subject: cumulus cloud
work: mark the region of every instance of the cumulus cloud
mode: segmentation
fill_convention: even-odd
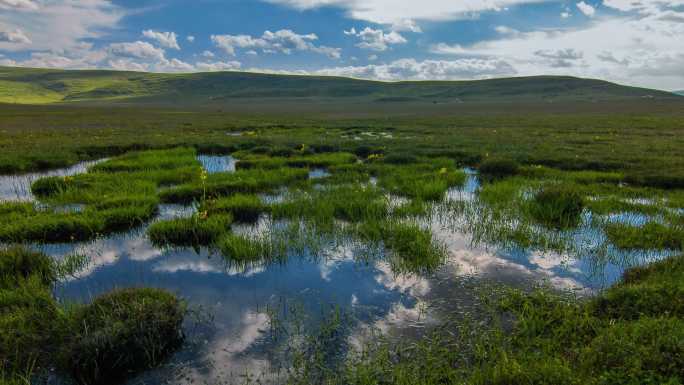
[[[576,4],[577,7],[585,16],[592,17],[594,16],[596,11],[594,7],[591,5],[583,1],[580,2]]]
[[[237,70],[241,68],[241,63],[237,61],[230,61],[226,62],[216,61],[214,62],[198,62],[195,66],[197,70],[202,71],[220,71],[233,70]]]
[[[11,10],[35,10],[39,8],[37,3],[31,0],[0,0],[0,9]]]
[[[114,43],[110,44],[108,48],[109,53],[115,56],[161,61],[166,58],[164,50],[156,47],[149,43],[141,41],[135,41],[137,42]]]
[[[18,29],[12,30],[3,30],[0,25],[0,42],[3,42],[15,44],[30,44],[31,41],[22,30]]]
[[[258,49],[265,53],[273,53],[278,52],[286,54],[290,54],[294,51],[309,51],[325,55],[331,58],[339,59],[341,55],[341,49],[324,46],[319,46],[313,43],[318,39],[317,34],[298,34],[290,30],[284,29],[275,32],[265,31],[261,37],[255,37],[248,35],[212,35],[211,40],[215,46],[232,56],[236,56],[236,49],[247,49],[254,50]]]
[[[430,0],[414,1],[378,0],[262,0],[268,2],[282,5],[301,10],[312,9],[327,6],[332,6],[346,10],[349,17],[380,24],[391,25],[407,20],[442,21],[467,18],[482,12],[491,11],[501,11],[511,6],[528,3],[538,3],[546,0],[490,0],[482,1],[466,0]]]
[[[38,1],[24,0],[0,0],[0,24],[11,30],[21,29],[31,39],[30,48],[36,51],[61,51],[73,49],[87,39],[93,39],[101,37],[115,28],[126,13],[122,8],[113,4],[108,0],[89,0],[85,1],[65,0]],[[28,44],[14,44],[0,42],[0,49],[11,51],[27,50]]]
[[[362,30],[357,32],[355,28],[352,28],[348,31],[343,31],[346,35],[358,37],[360,41],[356,46],[363,49],[378,51],[384,51],[388,49],[390,45],[403,44],[407,42],[405,38],[397,32],[393,31],[386,33],[383,30],[367,27]]]
[[[646,12],[643,7],[630,8],[623,6],[628,15],[605,17],[579,27],[538,30],[511,35],[503,34],[498,38],[465,46],[444,43],[433,46],[432,51],[439,54],[501,59],[509,63],[522,75],[557,74],[607,79],[613,81],[663,89],[680,88],[684,86],[684,47],[681,43],[681,38],[684,34],[684,23],[661,18],[666,8],[652,9]]]
[[[195,36],[190,35],[186,37],[186,40],[191,43],[193,43],[195,40]]]
[[[549,66],[556,68],[571,67],[576,65],[576,61],[583,59],[583,53],[571,48],[562,50],[538,50],[534,52],[535,55],[542,58],[549,59]]]
[[[676,8],[684,5],[684,0],[603,0],[603,5],[607,7],[613,8],[624,12],[637,11],[641,13],[648,14],[657,13],[666,8]]]
[[[403,19],[393,23],[391,27],[392,31],[404,32],[402,31],[417,33],[422,33],[422,30],[418,24],[414,20],[410,19]]]
[[[175,32],[160,32],[152,30],[143,30],[143,36],[147,38],[155,41],[161,46],[165,48],[180,50],[180,47],[177,41],[177,36]]]
[[[326,68],[311,72],[311,74],[341,76],[389,81],[406,80],[444,80],[485,78],[514,75],[516,71],[510,64],[502,60],[494,59],[472,59],[444,60],[427,60],[421,61],[411,58],[406,58],[393,61],[387,64],[373,64],[365,66],[353,66]]]

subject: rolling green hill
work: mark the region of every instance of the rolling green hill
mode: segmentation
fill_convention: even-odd
[[[472,81],[379,82],[336,77],[277,75],[240,72],[224,72],[181,74],[165,74],[96,70],[56,70],[0,67],[0,103],[35,104],[64,103],[117,103],[218,105],[237,100],[254,99],[306,99],[319,101],[349,99],[381,103],[419,102],[430,103],[454,102],[565,101],[632,100],[639,98],[675,99],[680,97],[668,92],[624,86],[599,80],[554,76],[522,77]]]

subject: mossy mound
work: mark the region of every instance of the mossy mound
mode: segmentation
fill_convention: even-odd
[[[104,384],[115,383],[140,371],[157,366],[183,342],[182,324],[185,313],[185,305],[171,294],[160,289],[138,288],[117,290],[99,297],[92,303],[77,310],[71,320],[72,334],[62,348],[60,354],[61,365],[79,382],[85,384]]]

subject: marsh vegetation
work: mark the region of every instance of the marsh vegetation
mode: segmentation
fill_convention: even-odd
[[[416,384],[563,384],[678,383],[684,381],[683,304],[684,193],[678,173],[658,174],[659,164],[681,165],[677,150],[662,142],[663,151],[633,170],[632,164],[647,157],[621,150],[606,157],[602,140],[579,133],[575,139],[591,141],[563,154],[510,134],[526,148],[503,148],[465,134],[458,141],[441,136],[431,120],[419,130],[374,122],[333,122],[326,128],[297,124],[274,127],[261,122],[228,136],[223,128],[202,128],[198,139],[182,146],[152,134],[144,143],[102,141],[108,146],[79,143],[43,157],[50,166],[65,166],[79,160],[103,158],[76,171],[30,177],[30,194],[4,195],[0,207],[0,350],[1,380],[13,384],[57,379],[88,384],[126,381],[227,383]],[[6,171],[43,168],[21,153],[0,156]],[[562,137],[576,118],[526,119],[532,132],[553,121]],[[646,130],[652,125],[668,127],[676,118],[632,119]],[[507,131],[505,118],[488,118],[489,130]],[[626,147],[638,134],[619,136],[607,128],[609,141],[623,140]],[[601,124],[614,128],[621,123],[597,117]],[[551,136],[549,146],[573,140]],[[582,148],[582,157],[567,157]],[[191,314],[202,322],[188,322]]]

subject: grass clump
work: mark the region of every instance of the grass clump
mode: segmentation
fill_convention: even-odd
[[[402,273],[430,271],[440,266],[446,257],[446,248],[434,240],[431,231],[422,228],[417,224],[390,220],[388,221],[371,221],[362,223],[355,227],[354,232],[356,236],[365,241],[372,242],[379,242],[393,253],[391,261],[394,271]]]
[[[236,194],[230,196],[204,202],[204,204],[200,207],[200,211],[206,211],[211,215],[219,213],[226,213],[231,214],[234,219],[238,222],[247,222],[251,223],[257,221],[260,215],[268,210],[268,206],[263,203],[259,197],[255,195],[240,194]]]
[[[54,351],[54,346],[62,334],[60,328],[63,315],[51,295],[52,286],[57,279],[52,260],[48,256],[17,247],[0,251],[0,373],[8,373],[12,378],[17,374],[31,373],[36,368],[49,363]]]
[[[157,212],[156,199],[127,200],[126,203],[113,201],[105,199],[98,204],[88,206],[81,212],[61,212],[29,206],[22,207],[22,210],[15,210],[11,211],[0,209],[5,214],[0,216],[0,240],[7,242],[23,242],[27,241],[50,242],[65,242],[89,240],[103,234],[130,229],[151,219]],[[1,203],[0,208],[5,206]]]
[[[269,237],[251,237],[243,235],[227,234],[216,245],[226,259],[237,262],[256,262],[270,259],[274,254],[273,246]]]
[[[425,201],[437,201],[441,199],[449,188],[463,184],[466,180],[466,176],[464,172],[454,168],[453,162],[441,163],[438,160],[434,163],[427,163],[404,166],[379,166],[373,170],[378,176],[378,184],[390,192],[405,197],[414,198]]]
[[[640,227],[622,223],[609,223],[604,226],[604,230],[609,240],[617,247],[621,249],[653,249],[660,250],[664,249],[675,250],[682,250],[684,247],[684,229],[678,226],[669,226],[655,222],[649,222]]]
[[[584,208],[584,200],[581,194],[570,186],[566,185],[550,185],[544,187],[534,195],[534,199],[528,205],[527,209],[529,213],[533,218],[546,226],[560,229],[577,226],[581,220],[581,215]]]
[[[487,178],[494,179],[499,179],[511,176],[518,175],[520,167],[518,163],[510,159],[487,159],[480,164],[479,169],[481,175]]]
[[[202,215],[196,215],[190,218],[184,218],[176,219],[154,223],[148,228],[147,233],[152,243],[158,246],[206,246],[214,244],[220,237],[230,231],[230,226],[233,220],[231,214],[224,214],[206,217]]]
[[[160,196],[162,201],[168,203],[179,203],[186,204],[207,199],[215,199],[224,196],[238,193],[249,194],[261,192],[269,192],[280,187],[308,179],[308,171],[303,169],[282,168],[284,169],[264,170],[260,169],[240,170],[233,173],[218,173],[208,175],[206,181],[188,183],[161,191]]]
[[[77,309],[71,317],[70,324],[71,334],[60,350],[60,365],[80,383],[87,384],[103,384],[116,383],[140,371],[157,366],[173,351],[179,346],[183,339],[182,324],[185,313],[185,305],[171,294],[163,290],[143,288],[134,288],[113,291],[97,298],[90,304]]]
[[[0,287],[4,289],[11,289],[32,277],[36,279],[45,287],[49,287],[56,282],[57,278],[55,270],[55,265],[51,258],[41,253],[31,251],[22,247],[14,246],[0,252]]]

